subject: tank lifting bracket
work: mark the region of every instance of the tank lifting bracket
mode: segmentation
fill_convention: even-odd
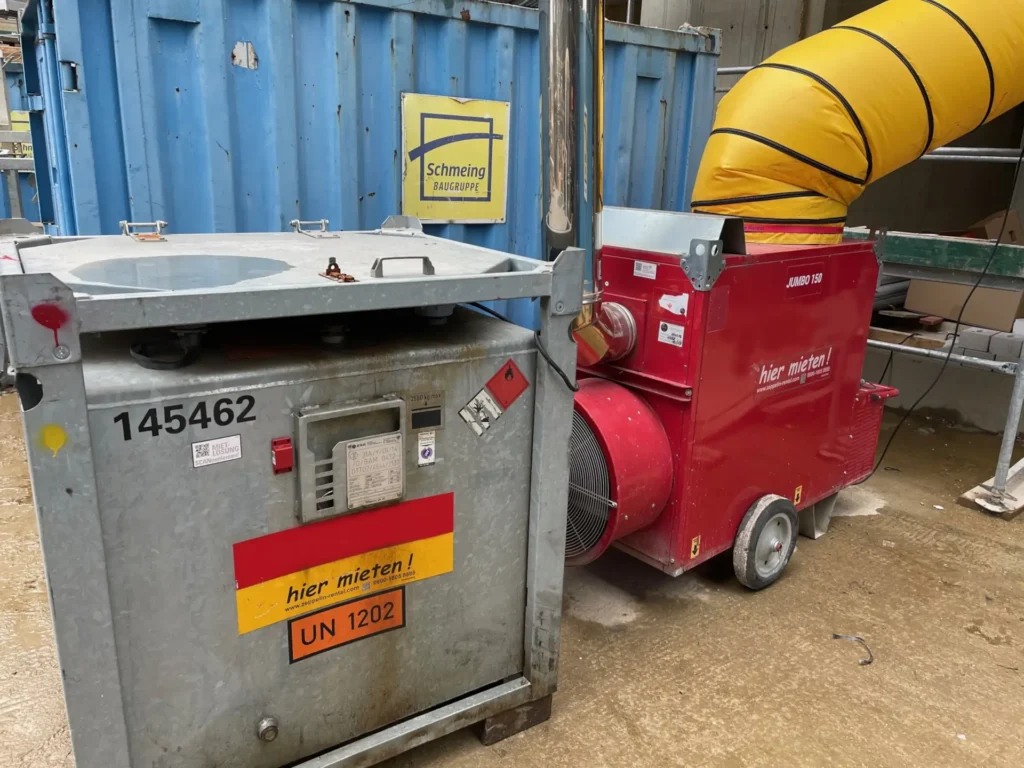
[[[418,218],[414,216],[398,215],[389,215],[381,225],[381,231],[390,230],[389,234],[414,234],[423,232],[423,228],[422,224]]]
[[[163,229],[169,225],[166,221],[159,220],[152,222],[131,222],[123,220],[119,222],[122,234],[131,238],[137,242],[164,242],[166,239],[163,235]],[[135,231],[141,228],[152,228],[153,232],[141,232]]]
[[[299,234],[314,238],[338,238],[339,234],[328,230],[329,221],[327,219],[313,220],[300,220],[296,219],[290,221],[290,226]]]

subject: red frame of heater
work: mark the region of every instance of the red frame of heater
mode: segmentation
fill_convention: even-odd
[[[633,313],[639,331],[635,349],[622,360],[581,370],[580,376],[595,376],[618,383],[640,394],[661,418],[673,450],[673,487],[667,506],[652,526],[621,539],[616,546],[669,573],[677,574],[731,548],[741,519],[757,498],[770,493],[788,497],[802,510],[853,482],[849,474],[854,447],[864,439],[854,433],[856,405],[879,267],[872,242],[852,242],[829,246],[749,246],[747,255],[726,255],[726,267],[708,292],[695,290],[678,257],[606,244],[600,257],[603,300],[621,303]],[[658,339],[662,322],[684,327],[682,346]],[[822,375],[821,354],[827,356],[828,376]]]

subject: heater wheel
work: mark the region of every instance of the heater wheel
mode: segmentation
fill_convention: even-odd
[[[778,579],[788,564],[796,546],[798,519],[796,509],[790,500],[777,495],[767,495],[757,500],[748,510],[739,527],[733,549],[733,564],[736,575],[741,584],[753,590],[759,590],[770,585]]]

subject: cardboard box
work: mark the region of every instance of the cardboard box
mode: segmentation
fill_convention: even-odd
[[[1012,331],[1016,319],[1024,317],[1024,290],[1005,290],[979,287],[974,292],[963,314],[962,323],[1002,331]],[[906,309],[925,314],[936,315],[955,321],[971,291],[971,286],[915,279],[911,281],[905,304]]]
[[[1024,244],[1024,229],[1019,213],[1015,210],[1011,210],[1008,214],[1004,211],[995,214],[976,224],[970,228],[969,234],[975,237],[993,240],[999,239],[1001,232],[1002,236],[1000,243],[1020,245]],[[1003,218],[1007,218],[1005,229],[1003,227]]]

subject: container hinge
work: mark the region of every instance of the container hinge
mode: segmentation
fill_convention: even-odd
[[[725,268],[725,259],[723,251],[723,240],[714,240],[692,239],[690,245],[689,255],[685,256],[680,260],[680,264],[695,290],[702,291],[709,291]]]
[[[301,220],[295,219],[290,222],[290,225],[296,233],[315,238],[337,238],[341,236],[336,232],[331,232],[328,230],[329,220],[325,219],[315,220]]]
[[[120,227],[122,234],[129,237],[138,242],[164,242],[166,239],[163,235],[163,229],[168,226],[168,222],[160,220],[152,222],[130,222],[122,220],[120,223]],[[140,232],[134,231],[141,228],[152,228],[153,232]]]

